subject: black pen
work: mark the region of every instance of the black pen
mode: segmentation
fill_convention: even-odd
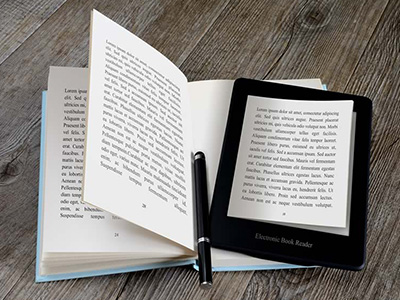
[[[195,188],[195,196],[197,215],[197,235],[198,261],[199,269],[200,287],[206,289],[211,288],[212,284],[212,272],[211,257],[210,232],[209,217],[208,198],[207,185],[206,170],[205,155],[201,152],[197,152],[194,156],[194,166]]]

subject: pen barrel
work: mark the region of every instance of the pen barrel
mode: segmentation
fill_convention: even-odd
[[[198,256],[199,264],[198,262],[199,269],[199,273],[200,285],[203,287],[207,287],[211,285],[212,283],[212,277],[211,256],[210,243],[206,241],[203,241],[198,243]]]
[[[195,192],[197,216],[197,238],[205,237],[210,238],[209,214],[208,201],[208,194],[206,176],[206,165],[204,157],[204,154],[198,152],[195,156],[194,164],[195,182]],[[199,156],[201,158],[195,158]]]
[[[212,284],[212,275],[211,254],[210,235],[208,198],[205,155],[201,152],[197,152],[194,157],[195,192],[196,211],[197,221],[197,235],[198,257],[200,287],[204,289],[210,288]]]

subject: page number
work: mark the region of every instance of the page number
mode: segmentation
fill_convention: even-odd
[[[117,238],[115,237],[119,237],[119,233],[114,233],[114,237]]]

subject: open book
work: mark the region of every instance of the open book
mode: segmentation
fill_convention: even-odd
[[[92,18],[89,69],[51,67],[47,92],[43,93],[43,111],[37,255],[37,282],[182,265],[196,265],[195,230],[193,196],[192,153],[201,149],[207,157],[207,170],[210,202],[215,182],[233,85],[233,80],[213,80],[188,83],[184,74],[159,52],[132,34],[94,10]],[[263,260],[240,254],[212,248],[212,261],[214,270],[243,270],[299,267],[278,262]],[[320,79],[278,81],[287,84],[322,89]]]

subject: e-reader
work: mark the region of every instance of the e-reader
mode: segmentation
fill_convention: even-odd
[[[360,96],[240,78],[235,80],[211,208],[211,242],[213,247],[239,252],[260,258],[307,266],[315,265],[353,270],[361,270],[365,263],[366,230],[372,103],[370,99]]]

